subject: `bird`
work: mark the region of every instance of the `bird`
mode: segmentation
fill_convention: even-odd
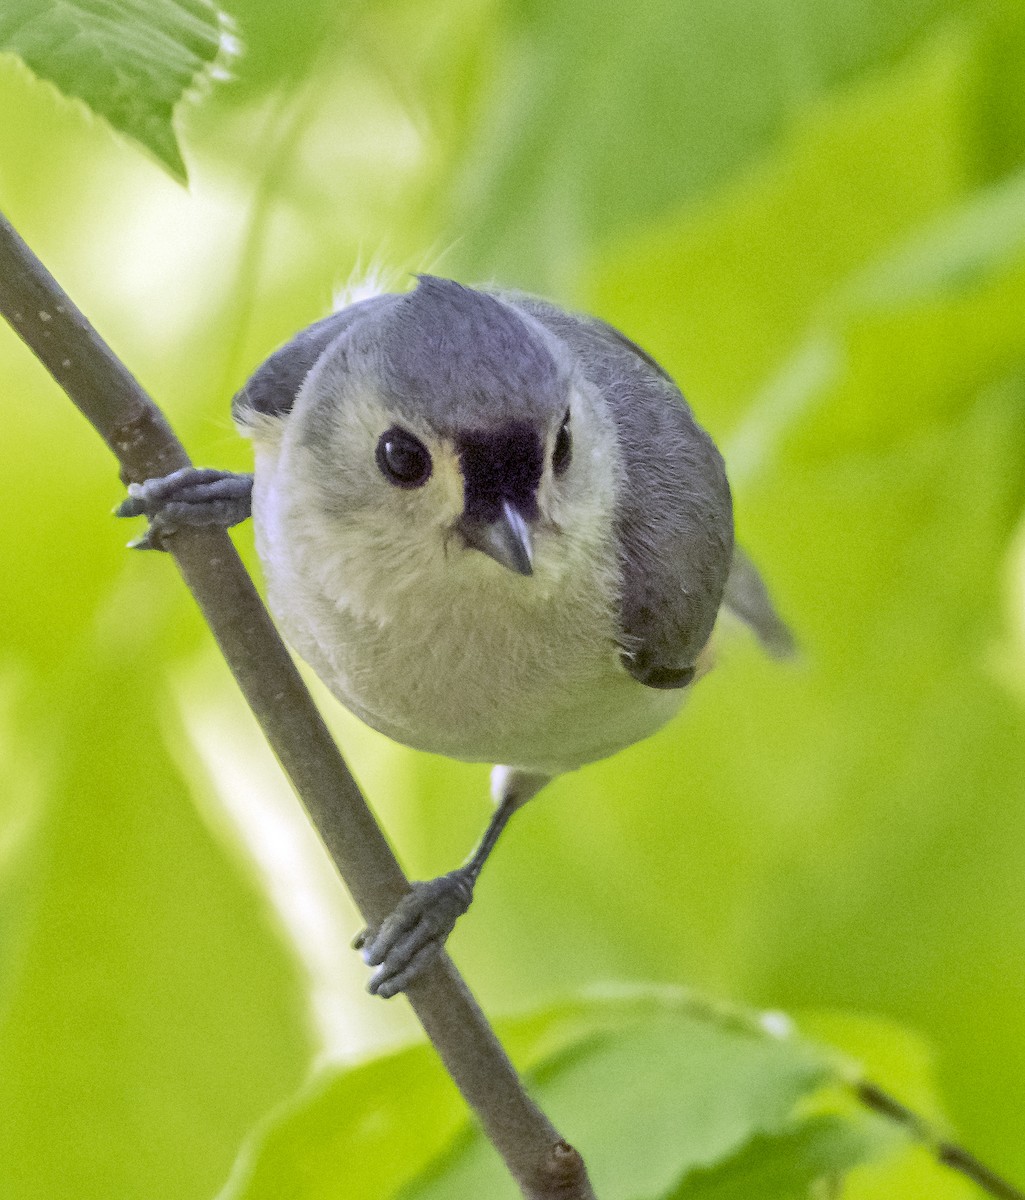
[[[494,813],[478,846],[460,868],[414,884],[392,914],[356,941],[372,971],[368,990],[386,998],[404,990],[439,955],[455,923],[469,906],[480,871],[511,816],[551,780],[651,736],[674,716],[712,663],[713,632],[723,610],[734,613],[774,657],[792,654],[796,643],[751,559],[735,542],[732,498],[722,456],[668,372],[645,350],[610,324],[532,295],[424,274],[408,292],[384,292],[349,304],[301,331],[260,365],[232,400],[233,420],[254,447],[252,475],[191,467],[131,487],[118,515],[149,517],[147,532],[132,545],[160,549],[182,525],[232,525],[252,516],[271,612],[287,640],[347,709],[397,743],[460,760],[491,763]]]

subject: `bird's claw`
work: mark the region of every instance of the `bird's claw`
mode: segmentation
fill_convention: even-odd
[[[472,902],[474,877],[464,868],[431,880],[414,882],[409,892],[376,931],[364,930],[353,943],[367,964],[375,968],[367,989],[371,993],[388,999],[401,991],[441,954],[448,936],[459,918]]]
[[[251,512],[252,476],[211,469],[188,467],[164,476],[128,485],[129,496],[114,510],[117,517],[127,518],[145,515],[149,520],[148,528],[143,535],[128,544],[134,549],[163,549],[163,538],[186,526],[215,526],[225,528],[247,519]]]

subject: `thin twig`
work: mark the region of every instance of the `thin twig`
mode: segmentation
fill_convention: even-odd
[[[169,540],[169,550],[208,623],[237,682],[368,925],[380,924],[410,886],[327,730],[228,536],[220,530],[184,530]],[[189,458],[161,412],[0,213],[0,311],[117,456],[124,482],[140,481],[189,465]],[[530,1098],[483,1014],[448,957],[444,956],[407,989],[408,1000],[448,1071],[528,1200],[595,1200],[583,1163]]]
[[[941,1164],[967,1177],[988,1194],[1002,1200],[1025,1200],[1025,1194],[994,1172],[966,1149],[944,1137],[924,1119],[873,1083],[863,1081],[855,1085],[855,1094],[862,1104],[903,1128],[912,1139],[928,1148]]]

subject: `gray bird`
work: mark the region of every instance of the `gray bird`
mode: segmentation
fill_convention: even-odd
[[[555,776],[614,753],[654,733],[677,712],[694,682],[710,665],[710,638],[723,605],[751,627],[771,654],[788,654],[793,644],[755,568],[734,544],[731,496],[721,457],[665,369],[613,327],[525,294],[475,289],[422,275],[414,292],[380,295],[349,306],[301,332],[263,363],[233,400],[233,416],[255,449],[254,477],[192,469],[132,487],[120,515],[149,515],[151,525],[137,546],[156,547],[181,524],[234,524],[252,513],[272,611],[287,638],[343,704],[368,724],[402,744],[462,760],[490,762],[496,811],[479,845],[464,867],[418,884],[381,926],[362,935],[363,956],[375,969],[369,990],[386,997],[401,991],[440,951],[458,916],[468,908],[481,867],[512,814]]]

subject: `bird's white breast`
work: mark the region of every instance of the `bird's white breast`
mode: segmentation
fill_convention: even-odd
[[[440,538],[403,543],[403,530],[335,528],[328,519],[310,520],[317,498],[278,441],[257,442],[254,522],[272,610],[287,637],[342,703],[372,727],[409,746],[463,760],[497,762],[553,775],[608,755],[651,734],[676,712],[684,693],[652,690],[639,684],[622,668],[617,644],[618,572],[614,545],[578,545],[559,531],[540,531],[533,577],[518,576],[479,552]]]

